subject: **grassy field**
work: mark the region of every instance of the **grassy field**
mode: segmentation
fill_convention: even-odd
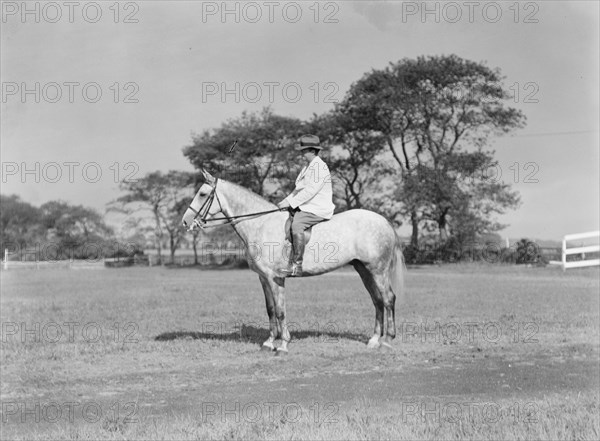
[[[473,264],[409,268],[406,285],[410,297],[396,309],[398,334],[392,350],[369,350],[365,347],[374,325],[374,308],[356,273],[345,269],[316,278],[287,281],[287,310],[292,336],[289,357],[278,357],[258,350],[269,333],[263,295],[256,274],[246,270],[206,271],[191,269],[141,268],[94,270],[19,270],[2,272],[1,318],[1,439],[565,439],[599,439],[599,317],[599,269],[563,271],[556,269]]]

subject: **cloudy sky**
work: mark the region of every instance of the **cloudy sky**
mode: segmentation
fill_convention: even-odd
[[[3,2],[1,39],[2,113],[1,130],[2,194],[17,194],[35,206],[56,198],[104,210],[105,204],[118,196],[118,180],[158,170],[194,170],[180,151],[190,143],[192,133],[219,126],[224,120],[271,105],[276,113],[303,118],[331,109],[350,86],[366,72],[408,56],[453,54],[502,69],[506,86],[517,92],[512,104],[527,114],[527,127],[509,136],[492,140],[504,179],[522,194],[523,206],[499,219],[510,226],[501,234],[516,238],[560,239],[564,234],[596,230],[599,222],[599,46],[598,2],[348,2],[229,2],[147,2],[107,2],[41,3]]]

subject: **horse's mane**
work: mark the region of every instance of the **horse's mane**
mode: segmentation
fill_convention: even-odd
[[[246,188],[242,186],[226,180],[220,179],[221,182],[235,189],[236,193],[238,193],[245,202],[250,202],[254,207],[254,205],[260,208],[264,207],[266,209],[274,208],[276,206],[261,196]]]

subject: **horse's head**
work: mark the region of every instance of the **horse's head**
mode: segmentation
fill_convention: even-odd
[[[220,212],[221,208],[219,203],[214,203],[216,192],[217,179],[204,170],[200,170],[204,181],[184,214],[182,221],[183,226],[192,231],[198,227],[202,228],[208,219]]]

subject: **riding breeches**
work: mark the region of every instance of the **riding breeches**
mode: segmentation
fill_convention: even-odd
[[[286,222],[285,229],[286,234],[286,238],[291,242],[291,235],[296,234],[303,233],[307,229],[314,225],[326,220],[326,219],[318,216],[311,213],[300,211],[293,211],[295,212],[290,212],[290,216]]]

